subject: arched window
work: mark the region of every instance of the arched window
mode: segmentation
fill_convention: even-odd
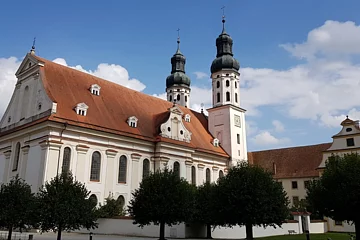
[[[19,162],[20,156],[20,150],[21,146],[19,142],[16,144],[15,153],[15,154],[13,162],[13,166],[12,171],[17,171],[18,169]]]
[[[144,159],[143,162],[143,179],[147,177],[148,175],[149,177],[150,171],[150,161],[148,159]]]
[[[187,102],[187,96],[185,96],[185,102]]]
[[[94,194],[92,194],[89,198],[89,200],[93,202],[95,206],[96,204],[97,206],[98,201],[97,196]]]
[[[209,183],[210,183],[210,170],[208,167],[206,170],[206,182]]]
[[[71,153],[71,149],[69,147],[65,147],[63,152],[63,156],[62,171],[63,173],[68,172],[69,172],[70,168]]]
[[[218,89],[219,87],[220,89],[220,82],[218,80],[216,84]]]
[[[125,199],[123,195],[120,195],[117,200],[120,204],[123,209],[125,205]]]
[[[220,93],[217,93],[217,102],[220,102]]]
[[[178,94],[177,97],[177,101],[180,101],[180,94]]]
[[[191,183],[194,185],[196,185],[196,170],[195,166],[192,166],[191,171]]]
[[[237,82],[235,80],[235,88],[237,88]]]
[[[122,155],[119,160],[119,164],[118,181],[120,183],[126,183],[127,167],[127,157],[124,155]]]
[[[230,92],[226,92],[226,101],[230,101]]]
[[[222,170],[220,170],[219,173],[219,178],[223,178],[224,176],[224,174]]]
[[[229,87],[230,85],[230,81],[228,80],[226,80],[226,87]]]
[[[100,181],[100,177],[101,163],[101,154],[97,151],[93,153],[92,157],[91,168],[90,177],[90,181]]]
[[[172,99],[172,95],[169,96],[169,100],[171,103]]]
[[[180,179],[180,166],[179,162],[175,161],[177,162],[174,162],[173,166],[173,170],[177,177],[178,176]]]
[[[238,102],[238,96],[236,92],[235,95],[235,102]]]

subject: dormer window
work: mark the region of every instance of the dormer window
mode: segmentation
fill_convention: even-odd
[[[352,128],[346,128],[346,132],[351,132],[352,130]]]
[[[186,122],[190,122],[190,115],[188,114],[185,115],[185,120]]]
[[[11,121],[11,116],[9,116],[8,119],[8,123],[12,122]]]
[[[91,94],[99,96],[100,95],[100,91],[101,87],[99,85],[95,84],[93,84],[92,86],[91,84],[90,92],[91,90]]]
[[[88,106],[84,103],[80,103],[76,106],[75,110],[78,115],[85,116],[87,115]]]
[[[215,138],[213,141],[213,144],[215,147],[219,147],[219,139]]]
[[[136,128],[137,126],[138,119],[134,116],[130,116],[132,117],[129,117],[127,121],[130,127]]]

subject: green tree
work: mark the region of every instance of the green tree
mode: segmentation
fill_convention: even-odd
[[[9,183],[1,185],[0,192],[0,226],[8,229],[8,240],[11,240],[13,229],[17,228],[21,230],[36,225],[36,200],[35,196],[31,191],[31,187],[22,179],[17,175],[11,179]]]
[[[226,176],[218,181],[219,193],[217,194],[219,198],[219,202],[218,206],[219,210],[218,218],[226,224],[224,225],[231,227],[237,225],[241,226],[245,224],[246,230],[246,235],[247,239],[253,239],[253,226],[271,226],[275,227],[281,225],[288,215],[288,206],[289,202],[286,193],[280,183],[276,182],[272,177],[271,173],[266,171],[263,168],[243,162],[231,168]]]
[[[195,206],[192,212],[192,217],[191,222],[205,224],[207,231],[207,239],[213,238],[211,236],[211,226],[215,227],[218,223],[219,219],[217,213],[218,215],[217,209],[218,211],[217,205],[218,207],[217,200],[217,187],[215,183],[207,183],[207,182],[197,188],[195,198]]]
[[[167,168],[162,171],[158,170],[142,180],[140,187],[133,192],[133,197],[128,207],[129,214],[134,218],[134,224],[137,224],[141,227],[153,223],[156,225],[160,225],[160,240],[165,240],[165,225],[171,226],[179,223],[188,221],[194,206],[195,187],[191,186],[186,180],[179,178],[177,174]]]
[[[307,192],[307,198],[311,206],[312,206],[317,210],[319,214],[322,214],[335,220],[353,222],[355,225],[356,239],[360,240],[360,214],[359,216],[360,208],[360,155],[356,153],[351,153],[343,156],[333,155],[329,157],[326,163],[324,171],[320,178],[311,182]]]
[[[88,198],[90,193],[83,184],[78,181],[74,180],[72,174],[66,172],[58,175],[50,181],[45,183],[45,184],[38,194],[41,205],[40,214],[40,229],[43,231],[47,231],[52,230],[57,232],[57,240],[61,240],[61,235],[62,231],[76,230],[82,228],[86,228],[88,229],[97,227],[96,221],[97,219],[94,201]]]
[[[97,214],[99,218],[110,218],[118,216],[124,216],[125,214],[124,208],[123,205],[124,203],[120,200],[122,199],[115,199],[111,196],[108,196],[105,200],[105,204],[103,205],[100,204],[100,206],[97,210]]]

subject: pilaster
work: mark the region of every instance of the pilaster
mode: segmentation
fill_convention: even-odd
[[[106,152],[106,156],[107,158],[106,163],[107,161],[106,167],[105,182],[105,197],[107,197],[107,195],[106,194],[112,192],[114,184],[117,182],[117,176],[113,173],[118,171],[114,171],[114,170],[116,167],[115,158],[118,152],[118,151],[111,149],[107,149]]]
[[[211,179],[212,177],[211,181],[213,182],[217,181],[219,175],[218,173],[219,167],[215,166],[214,166],[212,168],[212,172],[211,176],[212,174]]]
[[[85,145],[78,145],[76,146],[77,160],[75,172],[76,173],[75,175],[77,180],[85,183],[90,177],[85,174],[87,169],[86,166],[88,165],[86,161],[87,157],[87,152],[88,154],[89,147]]]
[[[191,185],[191,179],[192,181],[191,176],[192,178],[191,172],[191,168],[193,164],[194,163],[190,160],[186,160],[185,162],[186,170],[186,179]]]
[[[2,150],[3,153],[5,157],[5,166],[2,182],[6,183],[8,182],[8,178],[10,169],[9,170],[11,158],[12,149],[11,151],[11,146],[8,146],[3,149]]]
[[[41,163],[40,168],[41,168],[38,181],[39,185],[40,186],[41,186],[47,181],[56,176],[58,172],[60,156],[60,150],[62,143],[58,141],[53,141],[45,140],[39,143],[39,144],[41,148]]]
[[[200,163],[196,166],[198,166],[198,175],[196,183],[197,181],[197,185],[200,185],[204,183],[206,179],[205,178],[204,169],[205,165],[204,164],[200,164]]]
[[[20,177],[23,179],[25,179],[26,175],[27,167],[28,158],[28,154],[30,149],[30,146],[28,145],[26,145],[21,148],[23,154],[22,159],[20,166]]]
[[[132,155],[131,153],[131,165],[132,163],[131,172],[131,191],[133,191],[139,187],[140,179],[141,177],[140,170],[142,170],[142,167],[139,162],[142,155],[137,153],[133,153]]]

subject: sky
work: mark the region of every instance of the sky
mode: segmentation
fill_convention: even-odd
[[[246,109],[246,121],[248,150],[252,151],[331,142],[331,137],[340,131],[340,124],[347,114],[352,119],[360,119],[360,95],[358,90],[360,83],[360,1],[312,0],[293,1],[283,0],[270,1],[262,0],[193,0],[171,1],[167,0],[97,1],[88,0],[70,1],[37,1],[7,1],[1,4],[0,25],[0,115],[2,115],[10,99],[16,83],[15,72],[36,38],[36,54],[42,57],[70,67],[76,68],[139,91],[161,98],[165,97],[165,80],[171,70],[170,58],[176,52],[177,29],[180,28],[181,50],[186,57],[186,73],[191,79],[191,108],[199,111],[203,102],[205,109],[211,107],[211,91],[210,66],[216,54],[215,40],[221,32],[222,9],[225,5],[226,29],[234,41],[233,49],[235,58],[239,59],[241,78],[240,101],[241,107]]]

